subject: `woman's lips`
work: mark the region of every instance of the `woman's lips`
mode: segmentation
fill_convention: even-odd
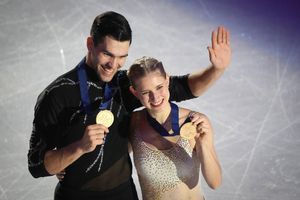
[[[154,103],[153,102],[149,104],[153,107],[158,107],[162,105],[164,100],[163,98],[160,102]]]

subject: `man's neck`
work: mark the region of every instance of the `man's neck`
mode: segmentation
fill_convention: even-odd
[[[88,52],[85,59],[86,59],[85,62],[87,66],[93,69],[93,67],[91,59],[90,52]]]

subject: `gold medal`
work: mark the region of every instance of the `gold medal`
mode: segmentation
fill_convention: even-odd
[[[193,122],[189,122],[185,124],[181,127],[180,131],[180,135],[181,137],[189,140],[194,138],[196,136],[197,130],[196,126],[191,123]]]
[[[112,125],[114,120],[114,116],[111,111],[107,110],[102,110],[97,114],[96,118],[96,122],[97,124],[101,124],[107,127],[108,128]]]

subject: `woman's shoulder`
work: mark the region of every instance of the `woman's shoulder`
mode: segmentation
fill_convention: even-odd
[[[186,108],[180,107],[179,108],[179,114],[180,118],[183,117],[187,117],[191,111],[191,110]]]
[[[188,118],[190,117],[190,113],[193,112],[191,110],[186,108],[180,107],[179,110],[179,121],[182,123]]]
[[[194,114],[197,113],[203,117],[207,119],[209,118],[204,114],[200,112],[185,108],[181,107],[179,109],[180,113],[179,111],[179,117],[181,118],[185,118],[190,117]]]

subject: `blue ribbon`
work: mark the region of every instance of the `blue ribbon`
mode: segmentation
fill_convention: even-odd
[[[84,59],[78,64],[77,68],[77,72],[79,80],[80,90],[81,99],[85,112],[88,114],[92,112],[88,90],[87,78],[86,71],[85,66],[86,68],[85,59]],[[102,102],[99,107],[99,109],[104,110],[102,109],[107,109],[111,102],[112,98],[112,88],[111,83],[105,83],[104,90],[104,96]]]
[[[85,109],[86,114],[90,114],[92,111],[88,90],[87,76],[85,66],[86,68],[85,59],[84,59],[78,64],[77,68],[77,72],[79,80],[80,90],[81,100],[83,105],[84,111]],[[107,109],[108,109],[109,106],[112,100],[113,93],[112,90],[112,84],[111,82],[109,83],[105,83],[104,90],[104,96],[102,101],[99,107],[100,110]],[[104,154],[104,147],[106,139],[106,135],[103,140],[104,140],[103,144],[101,146],[98,154],[97,157],[91,165],[86,169],[86,173],[90,171],[98,161],[100,158],[100,162],[98,168],[98,172],[100,172],[102,166]]]
[[[179,135],[180,130],[179,123],[179,109],[177,105],[173,103],[170,102],[171,108],[171,114],[172,126],[173,134],[170,134],[155,118],[151,117],[149,113],[147,111],[147,120],[152,127],[162,136],[174,136]]]

